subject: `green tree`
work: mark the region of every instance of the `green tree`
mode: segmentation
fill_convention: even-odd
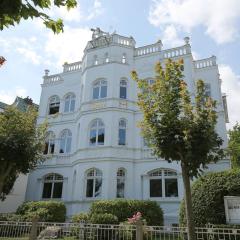
[[[157,63],[155,69],[155,82],[150,86],[145,79],[139,79],[135,71],[132,72],[132,78],[137,81],[140,92],[138,95],[138,104],[143,113],[143,119],[140,123],[143,135],[152,149],[154,155],[169,162],[176,161],[180,162],[181,166],[184,186],[184,193],[186,206],[186,210],[188,233],[188,240],[195,240],[195,228],[193,218],[190,181],[193,177],[198,177],[209,162],[217,162],[224,154],[221,147],[223,141],[214,130],[217,122],[216,102],[205,95],[205,88],[203,80],[198,80],[196,84],[196,91],[192,100],[190,94],[187,89],[187,85],[183,79],[183,61],[175,62],[168,60],[165,64],[165,70],[160,63]]]
[[[46,124],[42,124],[37,127],[36,126],[37,111],[33,107],[29,107],[29,108],[26,112],[22,112],[15,107],[7,107],[4,112],[0,112],[0,197],[3,201],[8,193],[9,193],[15,181],[19,174],[25,174],[36,167],[36,165],[43,161],[44,159],[42,152],[44,146],[44,142],[46,129]]]
[[[11,25],[19,24],[22,19],[35,18],[41,18],[46,27],[52,29],[53,32],[56,33],[63,31],[63,23],[61,19],[54,20],[50,18],[51,17],[42,11],[50,9],[53,6],[59,7],[66,6],[68,10],[77,6],[77,0],[53,0],[55,1],[47,0],[0,0],[0,31],[7,27]]]
[[[229,138],[228,151],[230,155],[232,168],[239,168],[240,166],[240,126],[237,122],[236,124],[231,131],[230,129],[229,132]]]

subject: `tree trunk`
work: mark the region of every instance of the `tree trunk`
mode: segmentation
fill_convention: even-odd
[[[185,208],[187,223],[187,228],[188,240],[196,240],[195,227],[193,216],[192,202],[191,191],[190,180],[187,169],[186,168],[183,163],[182,165],[181,163],[183,181],[184,185],[184,190],[185,204]]]

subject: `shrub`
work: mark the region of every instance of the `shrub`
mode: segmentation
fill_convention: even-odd
[[[90,209],[90,215],[95,214],[100,214],[109,213],[117,217],[119,222],[123,222],[127,220],[130,217],[138,212],[142,213],[144,219],[146,219],[148,225],[163,225],[163,212],[156,202],[152,201],[132,200],[124,200],[120,199],[122,200],[105,200],[97,201],[93,203]]]
[[[80,214],[73,215],[72,218],[72,222],[76,223],[80,223],[81,221],[85,221],[83,222],[88,223],[89,221],[90,216],[89,215],[88,213],[78,213]]]
[[[34,216],[38,216],[39,217],[39,221],[50,222],[63,222],[65,221],[66,213],[66,208],[64,204],[64,203],[56,201],[39,201],[35,202],[26,202],[19,206],[16,212],[17,215],[22,215],[25,221],[31,221]]]
[[[94,224],[118,224],[118,219],[115,215],[108,213],[101,213],[103,214],[98,213],[98,214],[95,213],[91,215],[90,222]]]
[[[203,176],[194,182],[192,186],[192,191],[193,213],[196,226],[203,226],[209,223],[214,224],[226,224],[225,212],[224,203],[224,196],[240,196],[240,170],[231,170],[227,171],[214,173],[210,173]],[[182,201],[180,208],[179,215],[180,225],[184,226],[186,225],[185,210],[184,202]]]

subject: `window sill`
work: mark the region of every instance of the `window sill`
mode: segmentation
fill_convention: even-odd
[[[61,201],[64,199],[60,198],[41,198],[42,201]]]
[[[151,200],[163,202],[179,202],[180,201],[180,197],[150,197],[149,199]]]

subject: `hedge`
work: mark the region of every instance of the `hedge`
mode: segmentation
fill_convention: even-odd
[[[64,204],[64,203],[56,201],[38,201],[34,202],[26,202],[19,206],[16,212],[17,215],[21,215],[25,220],[30,221],[34,215],[39,217],[39,221],[48,222],[64,222],[66,217],[66,208]]]
[[[204,226],[209,223],[212,224],[226,224],[225,212],[224,203],[224,196],[240,196],[240,170],[229,170],[229,171],[210,173],[203,176],[195,181],[192,186],[192,193],[193,213],[196,226]],[[180,225],[184,226],[186,225],[185,210],[184,201],[182,201],[180,206],[179,217]]]
[[[90,216],[93,214],[102,214],[106,213],[111,214],[117,217],[119,223],[127,220],[127,218],[132,217],[132,215],[138,212],[141,212],[143,217],[147,222],[148,225],[163,225],[163,211],[155,201],[131,200],[101,200],[93,203],[92,204],[90,208],[90,213],[89,211]]]

